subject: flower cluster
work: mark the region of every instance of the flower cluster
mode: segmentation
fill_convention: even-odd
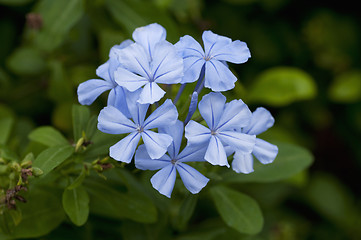
[[[178,172],[186,188],[193,194],[198,193],[210,180],[192,167],[185,163],[189,162],[207,162],[211,164],[230,167],[227,158],[233,154],[232,169],[238,173],[249,173],[253,171],[253,155],[263,164],[272,163],[278,152],[277,146],[255,137],[274,125],[274,119],[266,109],[258,108],[252,113],[242,100],[234,100],[226,103],[226,97],[220,92],[232,89],[237,79],[229,69],[227,63],[244,63],[251,57],[246,43],[215,34],[210,31],[205,31],[202,36],[204,48],[190,36],[184,36],[174,45],[166,40],[166,29],[155,23],[137,29],[132,33],[133,40],[126,40],[110,49],[109,60],[98,68],[96,72],[101,79],[92,79],[80,84],[78,88],[78,97],[80,104],[91,105],[97,97],[105,91],[110,90],[108,97],[108,104],[100,113],[98,119],[98,130],[110,134],[129,134],[109,148],[109,155],[117,161],[129,163],[134,159],[136,168],[144,170],[159,170],[151,179],[152,186],[165,196],[170,198]],[[191,100],[188,113],[184,122],[178,120],[177,102],[186,84],[197,81]],[[166,92],[162,89],[163,85],[170,85],[181,83],[176,99],[161,100]],[[190,119],[197,109],[208,127]],[[211,92],[203,96],[198,104],[198,97],[203,87],[210,88]],[[181,144],[184,139],[188,140],[186,145],[181,151]],[[154,104],[155,110],[151,112],[150,104]]]

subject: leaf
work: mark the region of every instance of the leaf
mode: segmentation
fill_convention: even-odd
[[[224,176],[224,182],[272,182],[287,179],[305,169],[311,165],[313,161],[313,155],[306,149],[302,147],[295,145],[287,143],[277,143],[278,149],[279,147],[279,152],[274,162],[266,165],[260,164],[256,159],[254,162],[254,172],[247,174],[238,174],[234,172],[227,172]]]
[[[14,121],[12,118],[7,117],[5,118],[1,118],[0,121],[0,144],[6,144],[7,141],[10,135]]]
[[[54,229],[63,221],[65,216],[57,193],[50,189],[38,188],[34,188],[29,192],[29,196],[27,198],[27,203],[23,204],[16,204],[20,207],[22,214],[22,220],[18,226],[14,230],[12,235],[9,235],[13,238],[36,238],[47,234]]]
[[[89,198],[88,194],[84,188],[85,187],[79,187],[69,190],[70,189],[65,189],[63,193],[62,200],[63,207],[66,213],[69,217],[70,219],[75,225],[80,226],[86,223],[89,213]]]
[[[70,190],[74,189],[78,187],[82,184],[84,180],[87,175],[87,170],[83,167],[79,175],[67,188],[69,190]]]
[[[7,61],[7,65],[10,70],[14,73],[20,75],[35,75],[43,72],[46,68],[46,63],[44,59],[39,52],[39,51],[34,48],[26,47],[21,47],[17,49],[8,57]]]
[[[73,105],[72,111],[73,127],[74,140],[75,142],[81,138],[82,136],[82,132],[86,130],[87,128],[87,124],[90,117],[90,113],[89,109],[85,106],[77,105]]]
[[[54,101],[60,104],[64,102],[71,101],[73,98],[73,91],[71,83],[71,81],[69,81],[65,71],[64,67],[60,61],[55,61],[55,60],[49,62],[49,66],[51,74],[49,80],[49,86],[47,90],[49,97]]]
[[[350,71],[337,76],[331,84],[328,92],[329,94],[330,99],[336,102],[347,103],[355,102],[360,100],[361,98],[361,72],[359,71]]]
[[[248,97],[249,97],[249,101],[275,106],[284,106],[292,103],[296,101],[303,100],[311,99],[315,96],[317,91],[315,83],[312,77],[301,69],[290,67],[275,67],[265,71],[258,76],[253,85],[250,89]]]
[[[360,219],[360,210],[355,203],[353,197],[347,189],[345,185],[344,187],[334,176],[318,173],[312,178],[306,193],[309,201],[314,208],[323,216],[342,228],[349,232],[361,234],[361,231],[359,227]]]
[[[151,223],[157,221],[157,212],[155,207],[151,200],[145,195],[138,194],[134,194],[129,192],[126,193],[120,192],[109,186],[101,182],[90,179],[86,179],[84,183],[89,193],[91,198],[90,205],[90,209],[92,213],[110,218],[119,219],[127,218],[137,222],[147,223]]]
[[[34,161],[33,166],[36,167],[40,168],[43,172],[43,177],[63,162],[72,155],[74,149],[72,146],[68,145],[64,145],[62,146],[54,146],[47,149],[40,153]]]
[[[178,213],[178,218],[177,216],[175,227],[176,225],[177,229],[183,230],[186,228],[187,224],[192,216],[196,207],[198,196],[196,195],[191,194],[187,196],[183,202]]]
[[[217,210],[225,223],[229,226],[240,232],[240,233],[253,234],[260,232],[263,226],[263,218],[262,213],[256,201],[255,201],[250,197],[237,191],[228,188],[223,186],[215,186],[210,189],[211,196],[215,203]]]
[[[68,35],[69,30],[80,20],[84,13],[84,1],[82,0],[63,1],[53,0],[40,0],[36,6],[33,12],[37,13],[41,16],[43,21],[43,25],[39,33],[35,37],[35,42],[38,48],[43,50],[50,51],[58,47],[64,40]]]
[[[69,144],[68,140],[57,130],[54,128],[50,126],[43,126],[37,128],[31,132],[28,136],[30,140],[38,142],[43,144],[46,146],[51,147],[59,145],[65,145]]]

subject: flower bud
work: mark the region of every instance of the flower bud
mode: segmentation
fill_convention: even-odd
[[[40,168],[34,167],[33,166],[32,171],[33,175],[36,177],[38,177],[42,175],[43,173],[43,172]]]

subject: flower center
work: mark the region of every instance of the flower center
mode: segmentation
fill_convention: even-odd
[[[177,162],[177,159],[172,159],[171,162],[174,166]]]
[[[140,133],[144,131],[144,128],[142,126],[138,125],[137,126],[136,130],[139,134]]]
[[[214,136],[218,134],[219,133],[215,130],[211,130],[211,135]]]
[[[206,61],[210,61],[213,57],[214,56],[207,55],[202,58]]]

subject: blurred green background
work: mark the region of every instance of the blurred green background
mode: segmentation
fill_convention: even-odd
[[[130,37],[136,27],[156,22],[167,28],[167,40],[174,43],[185,33],[200,41],[203,30],[211,30],[216,33],[246,42],[253,56],[246,64],[229,66],[238,77],[237,87],[228,94],[244,100],[252,110],[261,105],[270,110],[276,119],[275,126],[264,135],[264,139],[284,141],[301,145],[311,150],[315,157],[314,163],[309,169],[286,181],[260,184],[250,183],[242,188],[258,201],[265,216],[264,231],[258,236],[245,239],[361,239],[360,229],[361,223],[361,100],[361,20],[357,2],[349,0],[339,2],[321,1],[269,0],[132,0],[0,0],[0,116],[11,113],[17,120],[10,146],[20,152],[25,152],[28,133],[37,126],[52,125],[69,137],[72,131],[71,118],[71,105],[77,102],[76,89],[78,84],[88,79],[96,78],[95,69],[107,60],[110,47]],[[89,221],[98,224],[98,228],[90,234],[87,225],[78,228],[70,224],[64,223],[43,239],[114,239],[121,231],[114,222],[105,223],[91,217]],[[106,94],[92,105],[91,109],[96,115],[106,102]],[[133,239],[123,235],[124,239]]]

